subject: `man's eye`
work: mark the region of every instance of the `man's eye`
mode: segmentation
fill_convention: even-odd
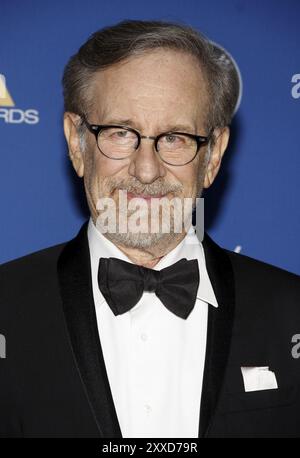
[[[125,130],[110,130],[109,129],[108,134],[111,138],[126,138],[128,136],[128,132]]]
[[[134,134],[126,130],[114,128],[110,128],[112,129],[107,129],[107,130],[103,132],[103,138],[110,139],[108,140],[115,141],[131,140],[134,138]]]
[[[162,141],[166,146],[173,147],[178,147],[183,146],[186,142],[185,138],[183,136],[171,134],[169,134],[164,136]]]
[[[169,143],[174,143],[177,139],[178,141],[178,137],[174,135],[169,135],[165,136],[165,138],[168,144]]]

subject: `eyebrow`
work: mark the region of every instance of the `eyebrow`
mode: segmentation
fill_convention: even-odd
[[[190,133],[194,133],[192,132],[197,130],[190,125],[186,124],[167,124],[164,129],[161,130],[161,132],[180,131]],[[130,119],[118,119],[114,118],[102,124],[115,125],[123,125],[125,126],[135,128],[133,129],[139,130],[135,125],[134,121]]]

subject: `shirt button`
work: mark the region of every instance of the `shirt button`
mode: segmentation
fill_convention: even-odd
[[[148,337],[146,333],[142,333],[140,336],[142,341],[147,341]]]
[[[145,407],[144,405],[147,414],[150,414],[152,410],[151,406],[147,404],[145,404]]]

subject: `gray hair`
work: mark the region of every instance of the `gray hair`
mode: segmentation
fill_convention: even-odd
[[[65,68],[63,76],[63,90],[65,111],[73,112],[80,115],[87,112],[92,106],[92,80],[96,72],[132,57],[142,55],[152,50],[159,48],[175,50],[187,53],[197,58],[206,79],[210,102],[209,111],[207,115],[207,128],[225,127],[229,125],[234,114],[239,99],[240,87],[240,80],[238,71],[232,58],[225,50],[211,41],[202,34],[189,26],[171,22],[126,20],[115,25],[103,28],[94,33],[90,37],[70,59]]]

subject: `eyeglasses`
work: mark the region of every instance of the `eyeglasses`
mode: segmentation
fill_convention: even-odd
[[[154,136],[146,136],[142,135],[136,130],[127,126],[117,125],[102,125],[90,124],[87,120],[85,116],[81,115],[81,117],[88,130],[95,135],[96,140],[99,151],[105,156],[111,159],[118,160],[122,160],[131,156],[139,147],[142,139],[149,139],[154,140],[155,149],[162,161],[170,165],[177,166],[182,166],[187,164],[194,160],[198,153],[201,146],[208,144],[212,136],[213,130],[212,128],[207,137],[188,133],[170,131]]]

